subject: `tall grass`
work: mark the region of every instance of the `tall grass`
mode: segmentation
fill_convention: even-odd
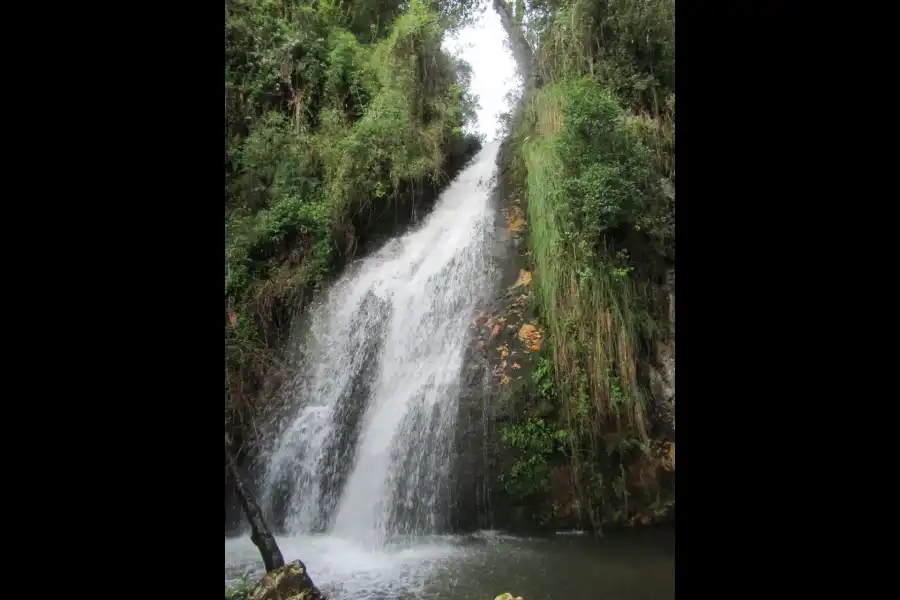
[[[659,314],[653,302],[655,280],[660,263],[674,258],[674,0],[550,0],[525,19],[536,47],[535,62],[543,87],[526,92],[523,112],[513,128],[513,171],[526,195],[536,298],[542,319],[550,334],[554,379],[561,418],[569,434],[573,482],[588,517],[597,528],[602,520],[625,520],[638,509],[629,475],[632,468],[652,459],[650,399],[642,369],[650,350],[667,330],[660,325],[668,316]]]
[[[527,170],[527,206],[530,225],[530,247],[535,265],[535,284],[538,301],[552,336],[555,373],[567,395],[566,403],[577,430],[591,432],[594,420],[620,422],[646,440],[646,399],[637,378],[636,360],[640,340],[656,331],[646,312],[638,309],[636,284],[625,274],[608,263],[596,263],[592,254],[583,251],[580,236],[572,230],[574,223],[566,219],[567,198],[564,183],[568,177],[561,158],[565,153],[559,133],[570,90],[564,86],[548,86],[537,96],[533,115],[536,120],[535,136],[524,144],[523,153]]]

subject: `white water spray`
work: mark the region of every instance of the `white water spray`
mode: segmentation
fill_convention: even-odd
[[[336,284],[323,304],[313,311],[311,331],[306,335],[306,365],[287,393],[304,404],[280,438],[269,463],[264,502],[271,506],[279,496],[287,499],[287,529],[297,534],[328,529],[336,535],[379,546],[396,534],[421,534],[435,532],[445,514],[460,372],[471,319],[481,297],[490,290],[494,214],[490,202],[498,143],[490,142],[440,196],[434,210],[419,228],[386,244]]]

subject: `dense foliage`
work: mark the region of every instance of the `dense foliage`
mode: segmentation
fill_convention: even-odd
[[[675,171],[674,0],[520,0],[511,3],[533,56],[534,81],[511,125],[514,183],[526,200],[537,307],[549,333],[548,368],[538,374],[541,396],[552,399],[557,409],[552,424],[528,422],[514,425],[506,437],[521,457],[505,480],[511,492],[532,497],[545,491],[528,482],[528,476],[546,479],[546,461],[555,456],[568,467],[580,511],[598,530],[603,523],[647,522],[670,515],[674,502],[674,433],[652,418],[646,368],[658,342],[670,338],[674,323],[668,323],[660,292],[675,258],[674,225]]]
[[[332,274],[351,257],[368,234],[387,218],[392,224],[434,194],[479,142],[463,133],[463,125],[473,116],[474,100],[466,91],[469,69],[440,48],[445,33],[473,15],[474,2],[426,0],[227,0],[225,6],[225,382],[226,432],[249,419],[267,374],[271,373],[291,315]]]

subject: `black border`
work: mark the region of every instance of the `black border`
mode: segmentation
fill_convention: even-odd
[[[683,598],[720,595],[724,587],[752,595],[775,556],[787,550],[765,542],[785,538],[803,509],[792,504],[787,489],[811,449],[795,450],[803,427],[792,417],[810,406],[789,381],[809,378],[792,363],[807,352],[791,331],[801,316],[791,311],[788,279],[799,275],[789,254],[803,232],[788,222],[792,207],[804,204],[802,193],[788,187],[787,178],[798,173],[806,151],[791,138],[799,123],[808,119],[809,102],[815,94],[802,76],[801,49],[789,49],[788,39],[799,45],[806,26],[787,27],[783,12],[764,11],[765,5],[682,2],[676,8],[677,46],[677,142],[679,186],[676,224],[677,254],[677,420],[681,434],[677,447],[680,466],[676,504],[679,513],[676,528],[676,596]],[[766,559],[756,553],[762,542],[766,547]],[[775,525],[787,515],[793,524],[781,524]],[[795,357],[778,362],[784,353]]]
[[[221,597],[222,565],[216,560],[221,529],[222,425],[222,297],[224,230],[222,220],[222,101],[224,12],[216,15],[198,5],[173,6],[161,11],[135,9],[119,40],[109,42],[117,72],[114,116],[103,120],[122,143],[109,149],[111,165],[127,163],[129,181],[120,186],[107,227],[116,227],[119,246],[104,250],[117,266],[104,274],[116,283],[103,304],[117,310],[109,326],[118,342],[108,350],[113,365],[96,365],[96,384],[109,389],[110,411],[97,434],[118,438],[90,459],[108,487],[87,492],[99,505],[101,527],[86,533],[101,548],[104,571],[129,586],[131,596]]]

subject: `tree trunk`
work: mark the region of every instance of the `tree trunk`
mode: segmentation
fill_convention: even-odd
[[[258,505],[243,482],[233,458],[226,447],[225,452],[226,464],[234,480],[237,493],[245,514],[251,526],[251,539],[260,551],[267,572],[283,567],[285,563],[281,552],[272,534],[269,530],[263,518],[262,513]]]
[[[526,88],[538,87],[539,83],[536,78],[536,69],[532,50],[525,37],[523,29],[520,25],[524,10],[521,15],[513,15],[512,10],[505,0],[493,0],[493,6],[498,15],[511,43],[514,57],[520,69]]]

